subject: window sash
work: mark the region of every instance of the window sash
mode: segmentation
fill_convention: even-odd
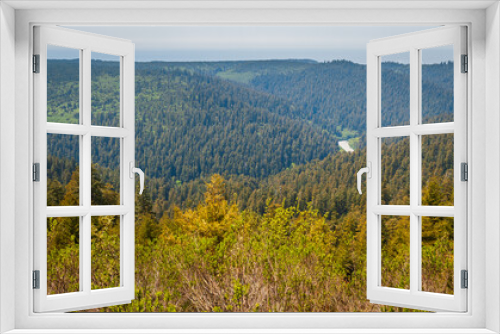
[[[467,93],[467,76],[460,72],[461,54],[467,54],[465,39],[467,28],[455,26],[435,29],[373,41],[368,44],[367,51],[367,160],[372,165],[372,177],[367,180],[367,297],[374,303],[425,310],[452,311],[466,312],[467,308],[467,289],[461,289],[461,278],[460,271],[467,268],[467,183],[459,180],[460,163],[467,162],[467,125],[466,121]],[[450,44],[454,45],[454,123],[420,124],[421,107],[420,103],[421,91],[421,67],[420,50]],[[454,217],[454,295],[448,295],[421,291],[421,216]],[[430,207],[421,205],[421,135],[454,133],[454,197],[455,205],[451,207]],[[398,214],[410,216],[410,290],[404,290],[381,286],[381,214]],[[410,126],[381,127],[381,56],[403,52],[410,52]],[[405,136],[410,138],[410,206],[381,205],[381,138]]]
[[[35,312],[69,311],[130,302],[135,296],[134,261],[135,181],[129,177],[129,161],[133,164],[135,151],[134,80],[134,47],[131,42],[62,28],[39,26],[34,29],[34,54],[40,54],[40,73],[33,74],[34,84],[34,161],[40,163],[40,182],[34,183],[34,270],[40,270],[40,289],[33,289]],[[80,124],[47,123],[47,48],[48,44],[80,50],[79,101]],[[70,293],[47,295],[47,231],[46,222],[48,217],[80,217],[79,291]],[[80,206],[47,207],[47,134],[71,134],[79,137],[80,195]],[[91,52],[98,52],[120,56],[120,127],[115,128],[91,125]],[[91,285],[92,258],[91,251],[91,216],[120,215],[120,287],[92,290]],[[121,205],[111,206],[91,206],[91,138],[95,136],[120,138],[120,187]]]

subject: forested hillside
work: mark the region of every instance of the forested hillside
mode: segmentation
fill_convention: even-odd
[[[165,68],[138,63],[136,81],[136,157],[139,166],[143,166],[149,177],[187,181],[214,173],[247,175],[260,178],[277,173],[295,164],[305,163],[313,159],[321,159],[338,150],[335,136],[313,125],[293,117],[295,106],[286,100],[231,82],[182,70]],[[67,101],[74,101],[78,91],[76,82],[55,70],[48,73],[56,73],[48,78],[50,85],[56,87],[49,94],[49,121],[61,121],[68,117]],[[107,62],[95,61],[93,75],[93,104],[109,106],[109,113],[100,108],[93,117],[99,126],[111,124],[119,94],[104,90],[110,94],[95,95],[94,91],[101,91],[101,85],[109,83],[114,68]],[[95,154],[103,159],[111,151],[103,146],[101,152]],[[116,83],[113,87],[118,90],[118,78],[114,77]],[[72,105],[74,115],[78,108]],[[73,66],[79,66],[74,61]]]
[[[255,89],[272,94],[292,102],[297,107],[293,116],[312,122],[334,134],[338,137],[349,136],[349,132],[355,131],[361,136],[366,130],[366,66],[344,60],[320,63],[308,60],[263,61],[196,63],[168,63],[169,67],[187,69],[245,84]],[[422,88],[424,121],[438,117],[443,120],[449,120],[453,110],[453,79],[452,62],[438,64],[424,65]],[[382,90],[384,95],[391,98],[384,101],[382,120],[384,125],[401,125],[409,116],[404,115],[406,110],[399,107],[404,103],[409,103],[409,74],[408,65],[397,63],[384,63],[383,69]]]
[[[357,193],[355,181],[356,172],[367,163],[364,142],[366,127],[366,66],[346,61],[319,63],[308,60],[170,63],[158,62],[136,64],[136,164],[146,172],[145,195],[136,196],[136,299],[129,305],[104,308],[99,311],[162,312],[332,311],[404,311],[402,309],[371,304],[366,300],[366,197]],[[426,291],[453,293],[453,218],[431,218],[423,220],[423,285]],[[48,223],[49,292],[58,293],[78,291],[78,221],[71,218],[49,218]],[[453,205],[453,135],[425,136],[422,142],[422,201],[424,205]],[[48,135],[48,205],[77,205],[79,196],[78,139],[62,135]],[[50,60],[49,65],[48,120],[54,122],[79,123],[77,61]],[[94,268],[92,283],[95,288],[116,286],[119,282],[119,217],[94,217],[92,224]],[[407,217],[383,217],[383,285],[407,289],[409,280],[409,223]],[[385,139],[382,149],[382,200],[384,204],[409,204],[409,141]],[[95,139],[92,145],[92,204],[117,204],[119,197],[118,140]],[[114,62],[92,61],[92,121],[94,125],[117,125],[116,111],[119,104],[119,82]],[[423,108],[426,120],[452,121],[452,79],[449,74],[452,63],[425,65]],[[383,89],[389,98],[383,106],[383,122],[388,125],[402,124],[407,118],[408,64],[383,63]],[[337,144],[340,139],[357,139],[361,144],[353,154],[340,151]]]
[[[235,189],[235,183],[230,187],[220,175],[213,175],[207,182],[199,205],[192,209],[173,208],[171,214],[158,219],[152,211],[150,196],[136,196],[136,296],[131,304],[91,310],[105,312],[370,312],[411,310],[372,304],[366,298],[366,197],[358,195],[348,184],[352,183],[352,171],[363,163],[365,153],[340,153],[326,161],[282,173],[274,179],[276,187],[282,182],[287,186],[287,198],[278,199],[267,198],[262,215],[250,209],[241,210],[238,201],[229,199],[228,192]],[[453,218],[425,218],[423,222],[422,275],[424,291],[453,294]],[[51,294],[78,291],[78,221],[71,218],[48,218],[48,250],[49,290]],[[409,288],[409,227],[407,217],[384,217],[382,248],[382,278],[385,287]],[[119,282],[119,226],[117,217],[97,217],[92,221],[93,288],[116,287]],[[446,154],[437,155],[423,188],[423,205],[453,205],[450,172]],[[405,141],[400,141],[383,148],[393,152],[385,169],[397,168],[395,161],[406,159]],[[385,173],[384,181],[396,187],[407,187],[409,180],[397,173]],[[297,194],[307,192],[309,188],[320,189],[318,201],[315,191],[309,204],[293,201]],[[108,198],[113,198],[112,186],[96,178],[96,192]],[[322,202],[340,211],[329,215],[321,215],[315,207]],[[68,183],[61,201],[74,198],[79,189]],[[396,193],[393,200],[397,202],[404,201],[405,193]],[[426,143],[432,150],[445,142]],[[318,187],[324,182],[332,182],[332,187]],[[335,195],[336,202],[329,203],[329,195]],[[260,189],[261,200],[266,198],[265,191]],[[98,166],[92,174],[101,175]],[[78,170],[71,179],[78,180]],[[342,171],[338,176],[337,167]]]
[[[320,159],[337,150],[337,140],[334,136],[313,125],[287,116],[293,114],[294,105],[280,98],[220,79],[179,70],[143,70],[136,80],[137,136],[137,158],[151,176],[174,178],[183,182],[214,173],[244,175],[260,178],[272,175],[294,164],[301,164],[314,159]],[[152,148],[156,154],[151,154],[147,148]]]
[[[366,97],[365,93],[366,77],[365,66],[346,61],[319,63],[307,60],[171,63],[157,62],[136,64],[136,163],[143,168],[150,181],[148,189],[153,199],[178,205],[197,204],[203,193],[198,192],[172,197],[183,183],[200,183],[214,173],[219,173],[229,179],[239,178],[252,185],[268,177],[302,164],[323,159],[338,152],[337,140],[361,137],[360,148],[364,147]],[[51,60],[49,64],[49,91],[48,120],[59,122],[78,122],[78,106],[75,102],[78,94],[78,84],[75,77],[77,61]],[[92,77],[93,83],[92,103],[100,108],[93,108],[93,124],[110,125],[115,118],[119,87],[115,62],[93,61]],[[452,112],[452,80],[449,69],[452,63],[425,65],[423,88],[426,98],[423,102],[424,113],[428,118],[449,120]],[[383,88],[391,102],[384,106],[383,116],[388,124],[400,124],[408,118],[408,110],[399,107],[406,102],[397,99],[407,92],[407,72],[401,69],[408,65],[384,63]],[[95,164],[112,159],[113,150],[105,145],[94,148]],[[72,146],[72,139],[59,140],[51,139],[48,150],[61,153],[66,150],[61,146]],[[403,89],[403,94],[393,91]],[[165,209],[163,202],[158,208]]]

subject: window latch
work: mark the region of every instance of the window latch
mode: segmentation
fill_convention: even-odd
[[[145,176],[143,171],[139,168],[134,167],[134,163],[132,160],[129,164],[129,177],[132,179],[134,179],[134,175],[135,173],[139,174],[140,180],[140,189],[139,194],[142,194],[144,189],[144,180]]]
[[[359,194],[362,194],[361,184],[362,178],[362,174],[365,173],[367,174],[367,178],[370,179],[372,174],[371,171],[371,162],[367,162],[367,167],[361,168],[357,173],[357,187]]]

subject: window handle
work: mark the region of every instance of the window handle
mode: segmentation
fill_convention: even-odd
[[[144,180],[145,176],[143,171],[139,168],[134,167],[134,163],[131,161],[129,164],[130,178],[133,179],[134,179],[134,175],[135,173],[139,174],[140,180],[140,189],[139,194],[142,194],[144,189]]]
[[[367,174],[367,178],[371,178],[371,162],[367,162],[367,167],[361,168],[357,173],[357,189],[360,195],[361,193],[362,195],[361,184],[362,178],[362,174],[365,173]]]

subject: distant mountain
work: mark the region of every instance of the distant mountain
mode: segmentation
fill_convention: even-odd
[[[274,95],[256,90],[246,85],[185,69],[174,68],[165,64],[136,63],[136,159],[139,166],[143,166],[150,177],[188,181],[204,175],[219,173],[226,175],[241,174],[259,178],[277,173],[294,164],[302,164],[314,159],[321,159],[338,150],[336,137],[311,123],[293,117],[296,113],[293,103]],[[74,61],[50,61],[53,70],[48,75],[49,84],[53,87],[48,96],[49,111],[49,121],[77,120],[78,107],[74,104],[67,108],[69,101],[77,101],[78,87],[73,74],[78,63]],[[92,99],[93,111],[92,119],[99,125],[111,125],[115,120],[119,94],[118,78],[114,73],[115,63],[94,60],[92,74]],[[96,163],[109,160],[113,150],[105,146],[92,148]],[[61,152],[66,142],[51,140],[48,151]]]
[[[200,187],[178,187],[185,182],[195,184],[215,172],[229,177],[247,177],[247,196],[260,187],[257,183],[279,173],[313,161],[320,161],[338,152],[337,139],[361,138],[359,147],[363,148],[366,129],[366,66],[346,61],[319,63],[308,60],[268,60],[262,61],[208,62],[162,62],[136,63],[136,164],[145,169],[154,201],[158,198],[169,199],[171,191],[176,203],[184,203],[197,197],[191,192]],[[78,70],[78,61],[49,60],[48,121],[65,122],[78,122]],[[452,63],[423,65],[423,97],[422,106],[424,119],[451,120],[453,106]],[[117,63],[105,61],[92,61],[92,87],[93,123],[103,125],[116,124],[116,113],[119,95],[119,81],[116,73]],[[382,122],[386,125],[399,125],[409,119],[409,86],[408,65],[393,63],[383,63],[382,88],[384,96],[389,98],[382,101]],[[108,169],[103,181],[116,177],[106,163],[112,160],[112,147],[105,144],[93,148],[93,161]],[[73,152],[74,141],[53,138],[49,142],[49,152],[64,159],[64,152]],[[262,206],[262,199],[257,201],[258,193],[254,193],[251,207]],[[265,194],[278,190],[270,189]]]
[[[320,63],[310,66],[306,69],[298,70],[291,73],[270,73],[258,76],[252,80],[251,85],[259,90],[264,91],[291,101],[296,105],[301,118],[319,126],[338,137],[343,137],[342,130],[356,131],[358,135],[366,131],[366,71],[365,66],[346,61],[337,61],[329,63]]]
[[[202,74],[215,76],[232,81],[245,84],[257,90],[268,93],[287,100],[295,106],[292,114],[287,116],[311,122],[339,138],[347,139],[366,134],[366,66],[343,60],[321,63],[308,60],[262,60],[264,61],[158,63],[154,66],[161,66],[188,69]],[[424,121],[434,120],[447,121],[452,120],[453,106],[453,62],[446,62],[438,64],[423,65],[422,74],[422,112]],[[409,121],[409,65],[397,63],[384,63],[382,67],[383,74],[382,85],[382,124],[386,126],[403,125]]]
[[[257,177],[266,177],[289,167],[292,163],[299,164],[315,159],[321,159],[332,153],[337,151],[337,141],[334,136],[311,124],[288,116],[294,114],[295,105],[281,98],[215,77],[198,74],[176,69],[159,69],[143,70],[139,66],[136,80],[136,130],[137,160],[145,166],[152,175],[187,181],[211,173],[232,174],[241,174]]]

